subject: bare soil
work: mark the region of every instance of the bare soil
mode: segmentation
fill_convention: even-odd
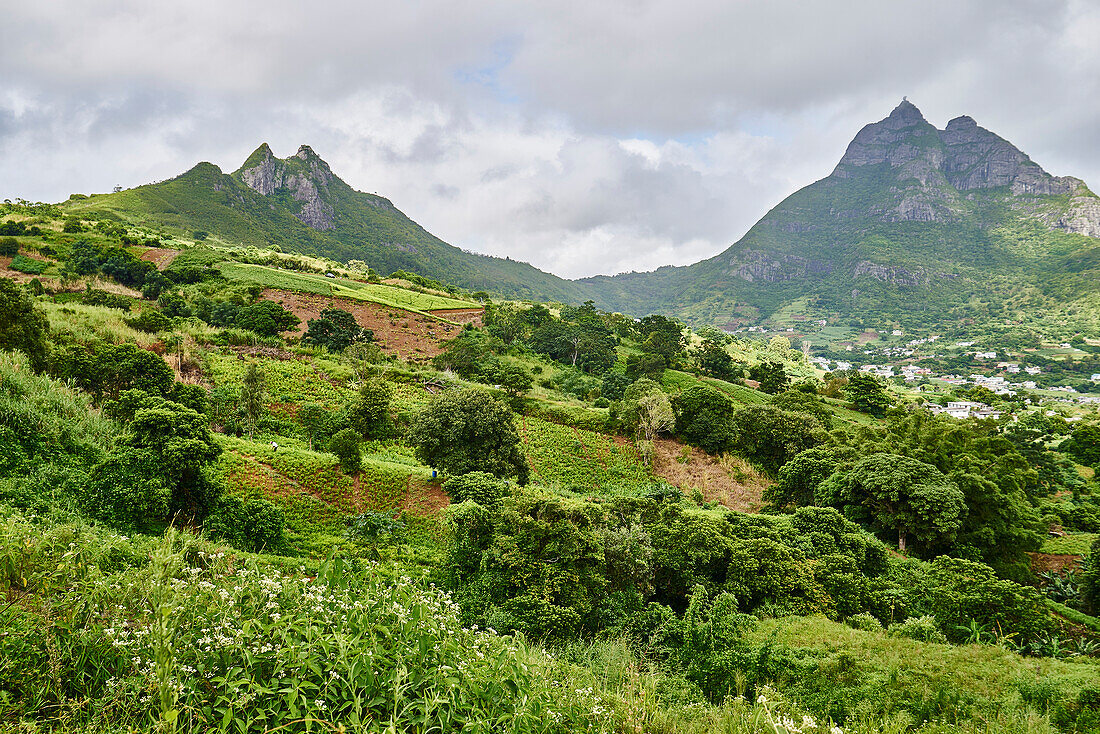
[[[653,473],[688,493],[695,489],[701,490],[705,501],[715,501],[729,509],[745,512],[757,512],[763,506],[762,493],[771,481],[745,462],[735,457],[713,457],[697,448],[688,446],[676,440],[659,438],[654,442]]]
[[[1051,571],[1061,575],[1066,571],[1076,569],[1080,567],[1082,559],[1081,555],[1059,554],[1027,553],[1031,559],[1031,568],[1036,574]]]
[[[139,258],[144,261],[152,262],[156,265],[157,269],[162,271],[166,269],[181,251],[162,248],[151,248],[139,254]]]
[[[450,504],[450,499],[443,490],[440,481],[427,481],[410,476],[406,483],[406,493],[401,503],[401,508],[411,514],[423,517],[431,517],[437,515]]]
[[[459,325],[445,323],[433,318],[393,307],[336,297],[266,288],[261,297],[281,304],[301,319],[297,334],[304,334],[308,320],[318,317],[323,308],[337,308],[352,313],[359,325],[373,331],[377,344],[387,353],[396,355],[407,361],[424,362],[442,352],[442,343],[455,337],[463,329]]]
[[[470,323],[477,327],[482,327],[482,319],[484,312],[484,308],[479,308],[457,309],[441,309],[428,311],[432,314],[446,319],[464,324]]]

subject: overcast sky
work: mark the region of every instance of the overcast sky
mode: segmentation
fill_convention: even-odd
[[[923,0],[919,2],[767,0],[494,2],[227,0],[152,3],[145,0],[0,0],[4,31],[0,52],[0,197],[50,201],[173,177],[203,159],[233,171],[260,142],[268,141],[280,158],[309,143],[352,187],[381,194],[440,238],[463,248],[521,259],[567,278],[685,264],[719,253],[790,192],[828,174],[862,124],[883,118],[906,94],[937,127],[964,113],[1011,141],[1054,175],[1077,175],[1100,189],[1100,2]]]

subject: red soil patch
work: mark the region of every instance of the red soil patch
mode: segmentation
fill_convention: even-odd
[[[653,473],[686,492],[696,489],[701,490],[705,501],[715,501],[729,509],[745,512],[757,512],[763,505],[762,497],[763,489],[771,482],[746,463],[733,457],[721,458],[708,455],[700,449],[688,446],[676,440],[660,438],[654,441]]]
[[[304,334],[308,320],[319,316],[322,309],[337,308],[352,313],[359,325],[373,331],[377,344],[387,353],[396,355],[407,361],[425,361],[442,352],[441,343],[456,337],[463,327],[393,307],[341,298],[266,288],[261,297],[281,304],[301,319],[297,333]]]
[[[469,323],[473,324],[477,327],[481,327],[484,308],[480,308],[457,309],[442,309],[429,311],[429,313],[453,321],[464,324]]]
[[[139,254],[139,258],[144,261],[152,262],[156,265],[157,269],[162,271],[167,268],[181,251],[161,248],[151,248]]]
[[[401,509],[415,515],[422,517],[431,517],[437,515],[450,504],[450,499],[442,489],[440,481],[428,481],[410,476],[406,483],[406,492],[401,504]]]
[[[1082,559],[1081,555],[1059,554],[1027,553],[1031,559],[1031,568],[1037,574],[1049,571],[1062,575],[1069,570],[1079,569]]]

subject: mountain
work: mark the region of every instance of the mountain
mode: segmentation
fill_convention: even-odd
[[[1083,312],[1096,324],[1100,304],[1100,200],[1077,178],[1052,176],[1012,144],[964,116],[951,120],[942,131],[928,122],[913,104],[904,99],[888,117],[859,131],[830,175],[788,196],[723,253],[694,265],[583,279],[599,306],[640,315],[651,312],[673,313],[688,320],[728,326],[757,321],[780,314],[851,320],[884,319],[914,326],[936,326],[983,319],[1027,319],[1043,308]]]
[[[484,290],[509,296],[578,303],[589,297],[585,287],[537,269],[526,263],[467,252],[438,239],[400,211],[386,198],[357,191],[333,173],[329,165],[308,146],[302,145],[295,155],[279,160],[265,142],[235,171],[227,175],[214,164],[202,162],[175,179],[65,203],[68,211],[106,214],[123,220],[156,224],[187,236],[200,229],[230,243],[260,247],[278,246],[282,250],[329,257],[341,261],[360,259],[383,274],[404,269],[474,290]]]

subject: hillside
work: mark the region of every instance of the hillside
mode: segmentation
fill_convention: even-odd
[[[697,322],[732,327],[770,316],[796,302],[803,316],[841,321],[891,322],[914,328],[946,326],[964,321],[1027,320],[1040,312],[1075,313],[1073,321],[1095,327],[1100,321],[1100,200],[1077,178],[1051,176],[1009,142],[980,127],[969,117],[954,118],[942,131],[929,124],[913,104],[904,101],[885,119],[862,128],[831,175],[792,194],[765,215],[744,237],[716,257],[685,267],[665,267],[652,272],[583,279],[600,306],[631,313],[666,312]]]
[[[332,172],[329,166],[308,146],[302,146],[294,156],[277,160],[266,142],[253,152],[238,170],[228,175],[212,163],[201,163],[174,179],[114,193],[66,201],[64,211],[90,218],[107,215],[128,223],[163,227],[173,234],[190,237],[196,232],[206,233],[228,244],[265,248],[275,246],[284,251],[323,256],[341,261],[362,260],[383,275],[403,269],[474,290],[484,290],[513,297],[528,297],[578,303],[588,298],[584,288],[520,262],[470,253],[450,245],[423,229],[383,197],[356,191]]]

